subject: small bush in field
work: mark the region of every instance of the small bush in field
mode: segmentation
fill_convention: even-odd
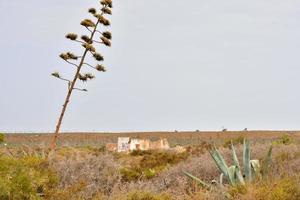
[[[122,181],[127,182],[136,181],[142,177],[142,170],[139,168],[135,167],[133,168],[122,168],[120,169],[120,173],[122,177]]]
[[[153,153],[153,151],[149,150],[144,150],[146,151],[140,150],[132,150],[134,151],[130,152],[130,155],[133,156],[138,156],[149,155]]]
[[[238,185],[230,187],[228,193],[231,197],[236,198],[241,195],[243,195],[247,193],[247,187],[246,187],[243,185]]]
[[[144,175],[146,179],[151,179],[151,178],[155,177],[156,174],[156,170],[152,169],[149,169],[144,171]]]
[[[223,145],[223,147],[228,148],[232,147],[231,146],[231,140],[234,145],[242,144],[240,145],[242,145],[245,138],[243,137],[245,136],[239,136],[239,137],[231,139],[226,139]]]
[[[299,179],[298,181],[296,177],[292,177],[288,178],[284,178],[279,180],[277,180],[270,182],[264,182],[258,185],[254,192],[255,199],[274,200],[299,200],[300,198],[300,190]]]
[[[188,155],[187,153],[178,153],[180,154],[173,152],[162,151],[160,152],[154,152],[151,154],[145,154],[140,163],[140,166],[143,168],[148,168],[146,169],[152,168],[163,167],[169,164],[175,164],[187,159]]]
[[[285,162],[290,160],[294,158],[294,155],[290,154],[286,152],[283,152],[279,153],[277,156],[276,154],[275,160],[280,163],[284,164]]]
[[[272,142],[274,143],[272,144],[279,144],[288,145],[292,143],[294,142],[292,141],[294,141],[292,137],[288,135],[284,135],[282,136],[276,140]]]
[[[44,199],[49,200],[59,200],[76,199],[85,199],[83,194],[82,196],[82,194],[84,191],[86,187],[86,183],[82,181],[78,181],[80,182],[75,183],[68,187],[63,189],[59,188],[57,188],[48,193],[47,194]]]
[[[213,145],[204,141],[199,145],[195,145],[189,146],[186,148],[187,152],[193,155],[200,155],[206,152],[212,148],[213,146]]]
[[[0,133],[0,144],[4,142],[5,138],[3,133]]]
[[[45,160],[35,157],[30,156],[17,159],[10,157],[4,156],[0,156],[0,199],[3,200],[35,199],[39,199],[40,196],[45,194],[46,191],[50,191],[56,185],[58,180],[56,174],[52,170],[48,168],[48,164]]]
[[[128,194],[127,199],[128,200],[171,200],[170,196],[166,194],[154,194],[149,192],[139,191],[135,191],[137,192],[132,192]]]
[[[149,179],[155,177],[158,173],[164,169],[169,165],[173,165],[185,160],[188,158],[188,153],[184,152],[185,153],[178,153],[167,151],[138,151],[140,150],[131,152],[130,156],[138,157],[139,158],[139,162],[132,162],[130,166],[129,167],[125,167],[120,169],[120,172],[122,176],[122,180],[126,182],[136,181],[142,179]]]

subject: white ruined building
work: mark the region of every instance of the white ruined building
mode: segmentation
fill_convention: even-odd
[[[170,148],[169,144],[167,140],[168,139],[161,139],[157,141],[151,142],[150,140],[146,139],[137,139],[126,137],[120,137],[118,138],[117,151],[120,152],[127,152],[135,150],[165,150]]]
[[[129,150],[129,144],[130,138],[128,137],[119,137],[118,140],[117,151],[120,152],[128,152]]]

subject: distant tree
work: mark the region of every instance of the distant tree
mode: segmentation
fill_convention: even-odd
[[[83,35],[79,37],[74,33],[68,33],[65,37],[70,40],[74,41],[82,45],[83,49],[84,49],[83,53],[79,56],[71,52],[64,53],[60,54],[60,58],[69,64],[74,66],[75,73],[72,79],[67,79],[62,76],[57,72],[52,73],[52,77],[53,76],[61,80],[66,82],[68,87],[67,93],[56,127],[50,146],[50,150],[54,150],[56,146],[62,121],[73,91],[75,90],[87,92],[87,89],[76,88],[76,82],[79,78],[83,83],[89,80],[94,79],[95,76],[91,73],[81,73],[82,68],[87,67],[92,68],[100,72],[105,72],[106,70],[104,66],[99,63],[95,65],[90,64],[87,60],[91,57],[95,59],[98,62],[102,62],[104,59],[102,55],[96,51],[96,49],[92,44],[100,44],[106,46],[111,46],[111,40],[112,36],[111,32],[107,31],[100,31],[100,27],[101,25],[105,27],[109,26],[110,22],[105,16],[112,14],[112,0],[101,0],[100,3],[99,9],[91,8],[87,11],[94,16],[94,20],[88,19],[84,19],[80,24],[87,29],[89,35]]]

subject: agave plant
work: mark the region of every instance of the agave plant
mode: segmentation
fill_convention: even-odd
[[[245,185],[246,182],[251,182],[255,178],[266,177],[271,164],[272,144],[270,147],[266,156],[264,160],[264,165],[261,169],[260,163],[258,159],[252,160],[250,158],[250,146],[248,141],[244,139],[243,146],[243,172],[238,160],[235,148],[232,142],[231,143],[232,154],[233,162],[232,166],[228,167],[225,160],[217,148],[214,145],[213,149],[209,152],[218,168],[221,172],[220,176],[219,185],[223,185],[223,177],[226,177],[230,185],[234,186],[237,185]],[[194,180],[201,186],[206,188],[210,188],[210,185],[206,183],[198,178],[187,172],[183,172],[185,175]]]

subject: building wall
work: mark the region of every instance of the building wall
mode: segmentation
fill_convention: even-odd
[[[140,143],[139,139],[131,139],[130,142],[130,147],[129,148],[131,151],[136,150],[140,150]]]
[[[128,137],[119,137],[118,140],[118,152],[128,152],[129,150],[129,144],[130,138]]]
[[[119,137],[118,140],[118,152],[127,152],[135,150],[163,150],[168,149],[170,148],[167,139],[161,139],[157,141],[151,142],[150,140],[144,139],[131,139],[128,137]]]
[[[157,141],[155,141],[150,143],[150,149],[154,149],[152,150],[159,149],[169,149],[170,147],[168,142],[167,139],[161,139]]]

